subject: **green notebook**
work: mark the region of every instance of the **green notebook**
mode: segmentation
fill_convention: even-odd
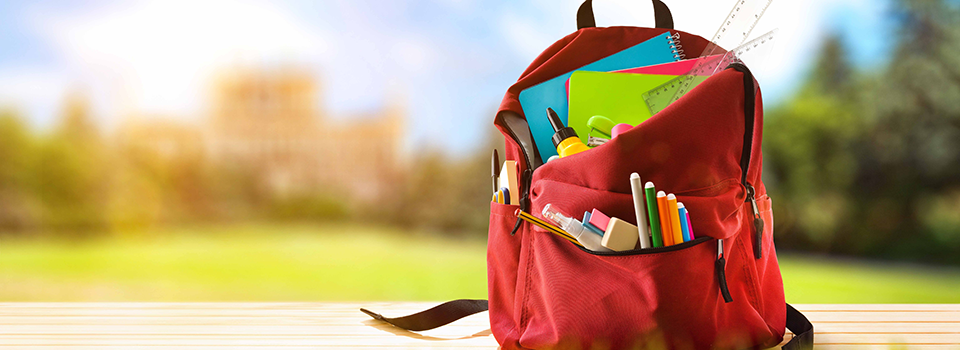
[[[575,71],[569,80],[569,103],[568,126],[573,128],[584,143],[588,141],[588,131],[587,122],[593,115],[601,115],[608,118],[616,124],[625,123],[635,126],[649,118],[651,114],[641,95],[670,80],[678,75],[662,75],[608,72]],[[700,77],[701,82],[707,77]]]

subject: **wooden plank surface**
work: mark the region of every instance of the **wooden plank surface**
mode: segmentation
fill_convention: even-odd
[[[379,349],[402,348],[456,349],[460,348],[495,349],[498,345],[490,333],[487,313],[470,316],[445,327],[420,333],[407,332],[371,319],[357,310],[362,306],[389,316],[399,316],[423,310],[437,303],[396,303],[0,303],[0,349],[87,348],[247,348],[358,348]],[[808,316],[815,325],[817,349],[960,349],[960,304],[939,305],[925,304],[872,305],[868,304],[822,305],[795,305]]]

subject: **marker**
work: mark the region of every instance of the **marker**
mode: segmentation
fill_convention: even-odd
[[[499,175],[500,171],[499,167],[500,165],[498,152],[495,148],[492,153],[492,179],[493,191],[496,192],[499,187],[498,180]]]
[[[692,226],[692,222],[690,218],[689,209],[686,213],[686,218],[690,236],[691,240],[696,239]]]
[[[656,198],[656,192],[654,184],[651,182],[647,182],[644,189],[646,202],[646,208],[647,210],[653,247],[664,247],[664,242],[661,233],[659,214]]]
[[[651,248],[651,244],[647,227],[647,220],[644,205],[642,181],[638,173],[631,173],[630,180],[638,231],[638,237],[641,249],[646,248]]]
[[[667,201],[669,217],[671,228],[671,233],[673,236],[673,244],[679,244],[684,242],[683,236],[680,224],[677,200],[676,196],[672,193],[666,196]]]
[[[688,213],[682,201],[677,203],[678,209],[679,219],[683,238],[684,242],[691,241],[692,239],[689,229],[688,222]]]
[[[552,138],[553,145],[555,146],[560,157],[565,157],[574,154],[589,150],[590,148],[583,143],[581,141],[573,128],[568,127],[564,125],[557,114],[553,109],[548,107],[547,110],[547,114],[549,121],[555,132]]]
[[[660,225],[662,232],[662,237],[664,246],[674,245],[673,236],[671,229],[672,226],[669,220],[670,216],[668,213],[668,206],[665,191],[658,191],[656,196],[657,200],[657,205],[659,216]]]
[[[531,223],[548,231],[564,238],[581,247],[584,246],[566,232],[561,229],[554,226],[539,219],[519,209],[515,210],[515,215],[521,219]]]

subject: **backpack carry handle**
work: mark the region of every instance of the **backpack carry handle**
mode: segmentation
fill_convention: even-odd
[[[673,29],[673,22],[672,15],[668,7],[660,0],[652,0],[654,9],[655,23],[655,28],[669,29]],[[596,27],[595,19],[592,7],[592,0],[585,0],[577,12],[577,25],[578,29],[593,27]]]

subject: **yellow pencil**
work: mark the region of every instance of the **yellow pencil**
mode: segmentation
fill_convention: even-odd
[[[561,229],[554,226],[519,209],[517,209],[515,213],[518,217],[533,224],[562,237],[581,247],[584,246],[566,232]]]

